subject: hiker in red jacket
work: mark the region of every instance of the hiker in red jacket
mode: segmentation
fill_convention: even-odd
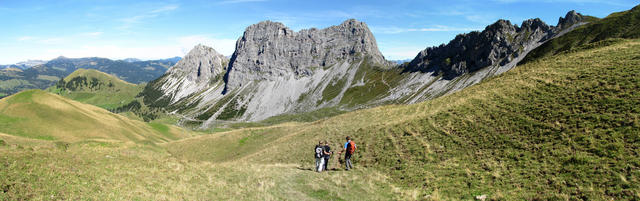
[[[348,135],[346,138],[347,141],[344,146],[343,150],[339,152],[339,155],[343,153],[341,152],[345,152],[345,161],[346,169],[347,171],[353,168],[353,166],[351,162],[351,157],[357,148],[356,144],[351,139]]]

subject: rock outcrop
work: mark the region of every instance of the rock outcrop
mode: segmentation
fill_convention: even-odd
[[[406,68],[411,71],[434,72],[440,73],[447,79],[452,79],[466,73],[470,73],[489,66],[509,66],[511,69],[529,50],[533,49],[549,39],[556,36],[564,30],[567,29],[580,22],[583,18],[581,14],[571,11],[564,18],[560,18],[557,26],[550,26],[537,18],[524,21],[520,27],[513,25],[508,20],[499,20],[493,24],[488,26],[481,32],[472,32],[465,34],[458,35],[446,45],[441,45],[437,47],[430,47],[420,52],[410,63]]]
[[[149,83],[162,93],[164,98],[168,99],[170,103],[174,103],[182,99],[195,93],[200,92],[209,88],[217,82],[222,80],[228,64],[230,60],[212,48],[202,45],[197,45],[182,59],[175,65],[168,70],[163,77],[151,83]]]
[[[423,50],[409,63],[393,69],[394,64],[384,59],[377,47],[376,40],[365,23],[354,20],[348,20],[339,25],[321,29],[306,29],[296,32],[277,22],[265,21],[249,26],[236,43],[236,50],[229,61],[209,48],[198,46],[161,78],[147,85],[144,98],[147,105],[166,108],[173,113],[180,113],[189,124],[201,124],[204,128],[227,120],[244,121],[257,121],[281,114],[307,112],[329,107],[349,110],[391,103],[413,103],[426,100],[459,90],[514,67],[530,50],[580,24],[582,16],[574,11],[560,19],[559,26],[550,26],[538,19],[525,20],[521,26],[513,25],[508,21],[500,20],[480,32],[473,32],[459,35],[448,44]]]
[[[549,26],[537,18],[526,20],[520,26],[512,25],[508,20],[500,20],[488,26],[481,32],[477,31],[458,35],[448,43],[435,47],[429,47],[422,51],[408,64],[400,66],[406,74],[404,79],[396,86],[389,90],[389,95],[379,100],[379,102],[414,103],[434,98],[457,91],[477,83],[487,78],[501,74],[513,68],[531,51],[551,39],[562,35],[585,23],[581,21],[585,18],[581,14],[571,11],[564,18],[560,18],[557,26]]]
[[[293,76],[297,78],[311,76],[316,68],[325,68],[344,61],[351,63],[367,56],[371,62],[383,64],[387,62],[379,51],[374,37],[365,23],[350,19],[337,26],[333,26],[323,29],[306,29],[296,32],[277,22],[265,21],[249,26],[236,44],[236,50],[231,59],[226,87],[228,91],[233,90],[251,81],[268,80],[274,80],[279,77],[286,77]]]
[[[285,113],[304,112],[338,105],[349,87],[363,85],[364,77],[355,78],[361,66],[373,65],[388,68],[394,65],[385,59],[377,48],[376,40],[365,23],[350,19],[338,25],[322,29],[307,29],[296,32],[277,22],[265,21],[249,26],[236,44],[236,49],[227,66],[223,57],[210,48],[196,47],[186,57],[173,67],[162,77],[148,85],[143,92],[145,103],[152,107],[163,108],[172,113],[180,113],[190,121],[197,121],[206,127],[218,121],[235,120],[254,121]]]
[[[556,31],[559,31],[564,29],[569,28],[574,25],[581,23],[584,19],[584,16],[583,16],[575,11],[572,10],[566,14],[564,18],[562,17],[559,18],[559,21],[556,28]]]

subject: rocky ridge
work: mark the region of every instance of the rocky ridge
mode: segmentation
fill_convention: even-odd
[[[215,51],[213,48],[202,45],[197,45],[181,60],[174,66],[170,68],[164,76],[158,80],[154,81],[153,85],[159,85],[158,87],[166,97],[169,97],[171,103],[173,103],[195,93],[205,90],[216,84],[216,82],[221,80],[226,70],[229,60],[223,55]]]
[[[145,103],[152,106],[167,108],[169,113],[180,113],[192,121],[202,121],[206,126],[220,120],[240,120],[253,121],[284,113],[309,111],[337,105],[349,87],[360,80],[353,79],[361,64],[371,64],[388,68],[392,66],[391,62],[386,61],[378,49],[375,39],[365,23],[354,20],[347,20],[341,24],[323,29],[307,29],[295,32],[278,22],[265,21],[249,26],[236,44],[236,50],[232,56],[227,67],[211,66],[216,71],[208,75],[199,76],[209,79],[197,78],[195,68],[201,63],[202,57],[213,57],[206,54],[195,54],[186,58],[171,69],[161,78],[149,84],[143,92]],[[332,94],[330,98],[324,97],[322,92]],[[224,80],[216,79],[224,73]],[[335,86],[339,81],[340,87]],[[190,107],[187,112],[185,107]]]
[[[375,38],[365,23],[350,19],[337,26],[333,26],[323,29],[305,29],[298,32],[293,31],[279,22],[265,21],[249,26],[236,44],[236,51],[232,56],[228,71],[227,90],[233,90],[251,81],[260,80],[274,80],[278,77],[296,76],[296,78],[312,76],[315,68],[325,68],[343,61],[351,63],[368,56],[371,62],[382,64],[388,63],[378,49]]]
[[[348,110],[392,103],[413,103],[430,99],[468,87],[486,78],[500,74],[512,68],[531,50],[550,39],[561,35],[582,24],[582,15],[572,10],[554,26],[550,26],[538,19],[526,20],[519,26],[502,19],[480,31],[459,35],[446,45],[428,48],[420,52],[411,62],[397,66],[386,60],[378,50],[374,36],[363,22],[348,20],[339,25],[321,29],[307,29],[295,32],[280,23],[265,21],[249,26],[236,44],[236,50],[228,62],[228,66],[218,65],[224,63],[210,61],[224,61],[222,55],[195,52],[170,70],[160,79],[148,85],[151,96],[145,96],[145,103],[169,108],[171,113],[179,113],[185,117],[185,121],[192,121],[208,127],[222,121],[256,121],[280,114],[305,112],[332,107]],[[219,79],[224,73],[224,79]]]
[[[560,17],[557,26],[549,26],[538,18],[526,20],[520,26],[511,24],[508,20],[500,20],[488,26],[481,32],[477,31],[458,35],[448,43],[435,47],[429,47],[422,51],[408,64],[401,66],[405,72],[410,72],[399,85],[390,90],[389,95],[379,100],[380,103],[389,102],[408,104],[423,101],[454,92],[480,82],[484,79],[501,74],[515,67],[528,53],[551,39],[558,37],[584,24],[584,16],[574,11],[569,11],[564,18]]]
[[[476,31],[465,34],[458,35],[446,45],[441,45],[437,47],[429,47],[419,53],[410,63],[406,68],[414,71],[418,70],[423,72],[434,71],[441,73],[447,79],[451,79],[466,73],[470,73],[489,66],[510,66],[507,68],[512,68],[529,50],[533,49],[549,39],[556,36],[562,31],[569,28],[582,20],[584,16],[571,10],[564,18],[560,18],[557,26],[549,26],[538,18],[526,20],[520,26],[512,25],[508,20],[499,20],[493,24],[488,26],[481,32]]]

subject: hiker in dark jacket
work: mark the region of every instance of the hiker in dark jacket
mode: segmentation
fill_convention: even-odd
[[[321,172],[324,167],[324,146],[322,141],[319,141],[318,145],[316,145],[314,149],[315,163],[316,166],[315,171],[320,172]]]
[[[353,168],[353,166],[351,162],[351,157],[357,148],[356,144],[351,139],[348,135],[346,138],[347,142],[344,145],[344,146],[343,150],[339,152],[339,155],[343,153],[341,152],[345,152],[345,162],[346,170],[349,170]]]
[[[324,154],[324,165],[323,169],[326,171],[328,170],[328,166],[329,160],[332,154],[331,149],[329,145],[326,140],[323,142],[324,144],[323,150]]]

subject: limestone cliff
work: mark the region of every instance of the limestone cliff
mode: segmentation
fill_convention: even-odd
[[[383,64],[387,62],[379,51],[374,37],[365,23],[352,19],[346,21],[339,25],[321,29],[306,29],[296,32],[277,22],[265,21],[249,26],[236,44],[236,50],[232,57],[229,67],[227,83],[227,90],[233,90],[251,81],[274,80],[279,77],[287,77],[292,76],[296,78],[312,76],[315,68],[325,68],[341,62],[352,62],[363,59],[365,56],[369,57],[371,62]]]

